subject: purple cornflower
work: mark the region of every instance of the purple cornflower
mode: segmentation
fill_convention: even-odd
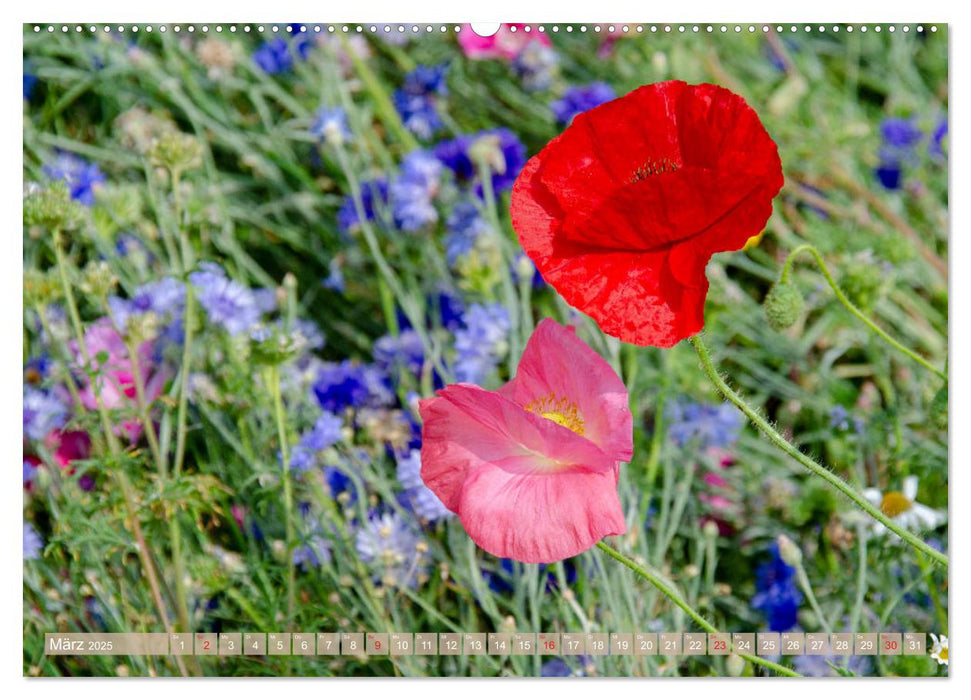
[[[320,140],[329,144],[342,144],[348,142],[353,138],[349,128],[345,111],[339,107],[333,108],[321,107],[318,111],[311,127],[310,132]]]
[[[23,485],[25,488],[29,487],[36,475],[37,470],[35,465],[27,460],[23,460]]]
[[[553,101],[550,106],[558,124],[569,125],[576,115],[589,110],[616,98],[614,89],[606,83],[598,81],[584,86],[572,86],[566,89],[561,98]]]
[[[473,161],[471,153],[477,150],[490,168],[493,191],[498,192],[511,187],[526,161],[526,148],[515,134],[507,128],[498,128],[480,132],[476,134],[462,134],[451,140],[439,143],[435,148],[435,156],[447,167],[452,170],[460,181],[470,181],[477,177],[477,164]]]
[[[71,153],[62,152],[58,154],[54,160],[43,167],[44,174],[51,179],[63,181],[69,187],[71,198],[87,206],[93,205],[95,188],[105,181],[105,176],[101,172],[97,164],[89,163],[82,158]]]
[[[62,428],[68,419],[68,409],[64,402],[51,393],[37,389],[28,386],[24,388],[23,401],[23,434],[33,441],[43,441],[51,431]]]
[[[373,356],[376,366],[389,375],[393,376],[397,373],[403,371],[420,377],[424,361],[424,348],[418,333],[412,329],[406,329],[396,336],[386,335],[375,341],[373,348]]]
[[[446,256],[449,264],[454,266],[460,257],[467,254],[473,250],[479,237],[489,230],[489,225],[481,215],[477,206],[471,200],[463,200],[456,205],[446,221],[447,234],[445,240]]]
[[[937,159],[942,160],[946,158],[946,154],[943,147],[943,142],[948,133],[948,121],[946,116],[943,116],[932,134],[930,142],[928,146],[928,152],[931,157]]]
[[[343,436],[343,422],[341,418],[330,412],[325,410],[317,419],[313,427],[302,435],[293,450],[290,457],[290,468],[299,471],[305,471],[315,464],[317,454],[342,440]]]
[[[881,123],[880,130],[884,143],[891,147],[905,149],[911,148],[919,142],[923,135],[921,131],[912,119],[891,117],[886,119]]]
[[[210,321],[225,328],[233,336],[247,332],[259,322],[261,314],[255,296],[250,289],[228,278],[220,266],[210,262],[204,262],[199,265],[199,270],[190,274],[190,280],[196,289],[199,303],[205,309]]]
[[[714,405],[701,404],[682,400],[675,400],[666,407],[665,414],[668,424],[668,436],[680,447],[693,440],[697,440],[701,449],[712,447],[726,447],[737,441],[745,418],[731,403],[725,403]]]
[[[372,221],[375,216],[375,205],[388,206],[388,183],[384,178],[374,180],[361,183],[361,202],[364,215],[366,221]],[[343,204],[337,214],[338,225],[341,232],[346,234],[361,223],[356,204],[352,196],[347,194]]]
[[[40,558],[44,545],[43,541],[39,534],[30,522],[23,521],[23,559],[26,561]]]
[[[457,382],[480,384],[495,370],[501,357],[506,351],[506,337],[510,328],[509,312],[499,304],[488,305],[472,304],[463,315],[464,328],[455,331],[455,343],[456,357],[454,365],[455,378]]]
[[[330,562],[330,553],[331,545],[321,534],[314,532],[304,539],[303,544],[298,545],[293,551],[292,555],[294,564],[305,571],[320,567],[325,563]]]
[[[125,330],[129,316],[153,312],[163,320],[181,317],[184,306],[185,294],[185,285],[180,281],[171,277],[166,277],[159,280],[142,285],[136,288],[131,298],[126,300],[116,296],[111,296],[108,300],[114,318],[121,330]]]
[[[411,449],[407,456],[398,459],[396,471],[398,479],[405,491],[405,501],[410,508],[420,519],[430,522],[449,517],[453,514],[425,484],[420,476],[421,464],[420,449]]]
[[[525,89],[532,91],[540,91],[547,90],[552,84],[560,58],[552,48],[537,41],[528,43],[513,60],[512,67],[514,71],[520,78]]]
[[[425,573],[427,546],[413,526],[404,520],[400,513],[385,513],[381,515],[374,514],[358,529],[355,538],[355,547],[362,561],[370,566],[376,581],[387,586],[416,587]]]
[[[401,171],[390,187],[390,197],[395,223],[402,231],[413,232],[438,221],[438,213],[434,206],[433,202],[438,190],[442,165],[434,156],[424,150],[417,150],[410,153],[403,161]]]

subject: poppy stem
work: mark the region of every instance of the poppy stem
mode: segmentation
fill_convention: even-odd
[[[787,283],[794,259],[802,252],[809,252],[814,257],[821,272],[839,301],[856,317],[893,348],[934,373],[947,382],[947,374],[931,364],[925,359],[899,342],[878,326],[861,311],[844,293],[831,274],[820,253],[814,246],[806,244],[794,249],[784,262],[780,279],[780,283]]]
[[[718,630],[688,604],[661,576],[646,565],[640,565],[603,541],[598,541],[596,546],[608,555],[628,568],[636,574],[650,583],[682,610],[700,627],[711,634],[718,634]],[[742,658],[756,665],[760,665],[773,670],[782,675],[798,677],[802,675],[790,669],[757,656],[746,654],[737,654]]]
[[[949,561],[947,555],[937,551],[895,522],[853,489],[849,484],[830,470],[803,453],[776,431],[765,419],[725,382],[714,365],[707,349],[700,336],[696,335],[689,339],[696,350],[706,374],[722,395],[738,407],[767,438],[784,452],[815,474],[823,479],[853,502],[861,509],[920,552],[940,564],[948,567]]]

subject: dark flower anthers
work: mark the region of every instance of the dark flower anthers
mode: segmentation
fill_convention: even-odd
[[[714,253],[739,249],[762,230],[772,211],[772,200],[784,184],[778,149],[754,112],[738,94],[712,84],[689,85],[679,80],[645,86],[577,116],[569,127],[526,164],[512,191],[511,219],[523,247],[545,279],[572,305],[595,319],[604,332],[634,344],[669,347],[702,329],[708,283],[704,268]]]

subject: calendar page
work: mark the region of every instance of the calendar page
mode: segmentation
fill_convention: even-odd
[[[948,408],[948,25],[944,23],[631,23],[32,23],[23,24],[22,374],[23,402],[23,677],[184,677],[944,677],[949,671]]]

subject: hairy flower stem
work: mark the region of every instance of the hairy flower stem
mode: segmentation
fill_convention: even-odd
[[[165,630],[168,634],[173,631],[162,595],[158,577],[147,542],[142,531],[133,489],[120,462],[122,449],[112,426],[109,414],[102,400],[100,385],[95,377],[91,381],[102,428],[109,451],[117,465],[113,473],[122,492],[134,536],[137,553],[145,573],[156,609]],[[85,371],[92,371],[91,361],[80,316],[68,273],[68,266],[59,231],[53,230],[52,236],[58,271],[69,315]],[[185,665],[181,657],[176,657],[176,663],[180,672],[184,676],[188,675]]]
[[[831,634],[831,628],[819,605],[808,577],[808,576],[801,561],[795,565],[797,577],[800,586],[805,594],[810,605],[817,617],[822,630],[828,634]]]
[[[860,310],[857,306],[852,303],[839,286],[831,274],[820,253],[814,246],[806,244],[795,248],[788,256],[783,266],[780,279],[780,283],[787,283],[794,259],[802,252],[809,252],[814,258],[821,272],[837,298],[851,313],[893,348],[937,375],[947,382],[947,374],[934,366],[922,357],[899,342],[878,326]]]
[[[800,451],[781,435],[720,376],[701,337],[697,335],[689,339],[696,350],[706,374],[722,395],[738,407],[749,419],[770,441],[795,460],[825,481],[853,502],[862,510],[900,537],[918,551],[923,553],[937,563],[948,566],[948,557],[934,549],[888,517],[842,479],[831,471]]]
[[[284,497],[287,567],[287,630],[291,629],[295,613],[295,583],[296,567],[293,556],[293,552],[295,545],[295,528],[293,518],[293,498],[289,459],[289,452],[284,409],[281,395],[279,365],[273,365],[268,368],[268,381],[273,401],[273,407],[281,453]]]
[[[603,541],[599,541],[596,546],[608,555],[628,568],[636,574],[650,583],[690,617],[699,627],[712,634],[717,634],[718,630],[696,611],[670,586],[664,581],[662,577],[647,566],[638,564]],[[756,665],[760,665],[773,670],[782,675],[798,677],[802,675],[785,667],[757,656],[746,654],[739,654],[740,657]]]

